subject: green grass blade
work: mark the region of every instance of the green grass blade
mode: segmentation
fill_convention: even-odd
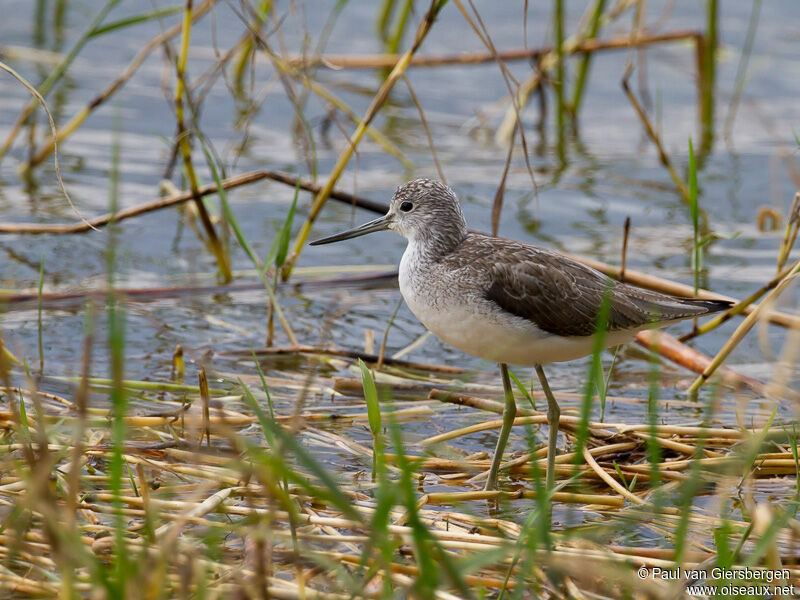
[[[525,386],[521,382],[514,373],[509,370],[509,376],[514,382],[516,386],[521,393],[529,402],[533,410],[537,410],[534,398]]]
[[[246,238],[231,208],[215,162],[204,142],[203,149],[207,163],[216,184],[223,213],[233,231],[237,241],[253,263],[260,275],[275,312],[290,342],[294,345],[299,345],[290,325],[284,316],[275,293],[275,287],[268,279],[263,271],[261,262]]]
[[[45,254],[43,251],[40,264],[38,286],[37,318],[38,330],[38,350],[39,356],[40,372],[44,373],[43,329],[43,324],[42,320],[43,308],[43,286],[44,276]]]
[[[275,266],[278,268],[282,267],[286,259],[291,239],[291,230],[299,193],[299,180],[298,178],[293,199],[293,200],[286,218],[277,238],[278,243],[276,255],[274,261]]]
[[[379,436],[381,427],[381,417],[377,389],[373,378],[369,370],[363,360],[359,359],[358,363],[362,374],[362,382],[367,406],[369,426],[372,432],[373,436]]]
[[[353,509],[351,499],[342,492],[336,479],[328,470],[316,461],[309,451],[302,446],[293,435],[288,434],[281,426],[267,422],[267,428],[271,430],[275,440],[294,454],[299,463],[311,472],[323,485],[327,492],[327,496],[335,505],[340,510],[348,517],[355,520],[362,521],[361,515]],[[300,482],[296,474],[292,474],[291,480]]]
[[[646,446],[647,459],[650,466],[650,481],[651,489],[657,489],[661,483],[660,465],[662,453],[661,447],[656,440],[658,432],[656,428],[658,424],[659,417],[657,407],[659,392],[659,366],[657,354],[652,353],[650,364],[647,409],[648,433],[649,433]],[[655,498],[654,504],[658,507],[661,500],[661,495],[657,494]]]
[[[600,408],[600,422],[604,421],[607,396],[610,382],[621,346],[617,346],[614,353],[611,364],[607,373],[603,377],[602,368],[598,374],[598,393]]]
[[[255,364],[262,386],[262,388],[266,396],[267,401],[270,414],[270,418],[274,421],[275,417],[275,412],[273,403],[265,377],[259,361],[255,352],[256,351],[251,351]]]
[[[45,80],[37,89],[42,96],[46,96],[53,86],[61,77],[88,40],[92,37],[94,30],[100,25],[112,8],[121,2],[121,0],[108,0],[102,8],[97,13],[87,29],[83,33],[61,62],[53,69]]]
[[[169,7],[135,15],[111,22],[104,25],[98,25],[90,32],[88,37],[91,39],[102,35],[108,33],[152,20],[158,19],[182,12],[184,8],[181,4],[177,6]]]
[[[696,296],[700,286],[701,252],[701,246],[699,240],[699,218],[698,195],[697,166],[691,136],[688,143],[689,152],[688,166],[689,172],[689,200],[693,229],[693,240],[692,263],[694,275],[694,290]]]
[[[238,243],[257,268],[260,268],[261,263],[249,242],[242,231],[240,226],[228,202],[227,193],[222,184],[222,181],[215,161],[204,142],[202,145],[207,164],[217,187],[217,193],[222,207],[222,211],[228,223],[233,231]]]
[[[260,424],[266,440],[271,449],[275,447],[275,442],[271,426],[275,424],[274,417],[274,413],[267,415],[263,410],[246,384],[240,378],[238,380],[243,391],[243,398],[245,401],[254,412]]]
[[[30,443],[31,440],[30,427],[27,415],[25,404],[22,398],[20,397],[19,403],[20,425],[22,430],[23,438],[26,442],[26,443]]]
[[[112,223],[108,238],[107,257],[107,287],[112,292],[107,295],[108,341],[110,360],[111,380],[110,401],[112,409],[111,442],[111,458],[109,468],[110,489],[112,494],[115,512],[114,525],[115,538],[114,549],[114,580],[117,597],[124,597],[128,578],[133,575],[126,540],[126,520],[122,510],[123,453],[126,436],[125,418],[127,410],[127,394],[123,384],[124,378],[125,317],[124,311],[119,305],[113,291],[116,278],[116,245],[115,227]],[[110,214],[116,214],[118,199],[120,149],[119,136],[119,112],[115,111],[111,153],[110,186]]]
[[[130,463],[126,462],[128,477],[131,488],[134,494],[134,496],[139,497],[140,495],[137,484],[136,484],[132,469],[131,468]]]
[[[381,415],[377,389],[372,375],[364,362],[360,358],[358,362],[362,376],[362,382],[367,408],[369,426],[373,437],[373,468],[372,472],[373,480],[378,476],[383,476],[384,470],[383,444],[381,434]]]
[[[624,486],[629,489],[629,484],[627,480],[627,479],[616,461],[613,461],[613,464],[615,471],[620,478],[622,482],[623,486]]]
[[[419,516],[414,489],[414,467],[403,451],[404,446],[399,427],[390,414],[389,427],[400,473],[400,495],[407,513],[407,525],[411,528],[415,554],[419,572],[414,588],[415,595],[422,597],[433,597],[438,585],[440,570],[447,577],[456,589],[465,596],[471,595],[459,571],[451,558],[427,529]]]
[[[800,500],[800,458],[798,450],[798,443],[797,439],[798,435],[796,425],[792,423],[792,434],[790,437],[790,441],[789,446],[795,465],[796,482],[795,485],[795,496],[796,500]]]

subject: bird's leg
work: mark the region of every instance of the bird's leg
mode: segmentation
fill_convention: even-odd
[[[554,488],[555,482],[555,466],[556,448],[558,435],[560,415],[560,409],[553,395],[544,372],[540,365],[536,365],[535,369],[548,403],[547,419],[549,432],[548,433],[548,451],[547,458],[546,489],[550,492]]]
[[[506,364],[501,363],[499,364],[501,371],[505,397],[505,403],[502,418],[502,424],[491,466],[488,475],[485,487],[485,490],[496,490],[498,473],[505,447],[507,443],[516,415],[517,409]]]

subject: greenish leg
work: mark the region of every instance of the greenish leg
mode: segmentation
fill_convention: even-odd
[[[501,371],[505,397],[505,404],[502,417],[502,425],[494,455],[485,486],[485,490],[489,491],[497,489],[497,478],[503,455],[516,415],[517,409],[512,389],[507,365],[503,363],[499,364]]]
[[[548,403],[547,419],[549,432],[548,433],[548,450],[547,459],[546,488],[548,492],[553,490],[555,483],[555,466],[556,450],[559,426],[560,414],[560,409],[553,395],[544,372],[540,365],[536,365],[535,369]]]

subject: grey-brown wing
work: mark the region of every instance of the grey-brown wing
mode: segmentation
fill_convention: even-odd
[[[612,331],[639,328],[653,321],[671,321],[725,309],[731,303],[711,301],[702,301],[678,298],[618,283],[598,271],[556,253],[520,246],[517,252],[504,253],[504,260],[497,261],[491,268],[491,282],[485,297],[507,312],[531,321],[544,331],[558,336],[587,336],[595,333],[600,308],[605,294],[609,294],[610,310],[607,328]]]

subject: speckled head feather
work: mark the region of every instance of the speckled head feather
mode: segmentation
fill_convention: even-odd
[[[398,187],[393,196],[389,212],[392,222],[390,229],[399,233],[414,243],[427,247],[438,253],[445,253],[453,250],[461,243],[468,233],[467,225],[455,193],[447,186],[441,182],[429,179],[416,179]]]

